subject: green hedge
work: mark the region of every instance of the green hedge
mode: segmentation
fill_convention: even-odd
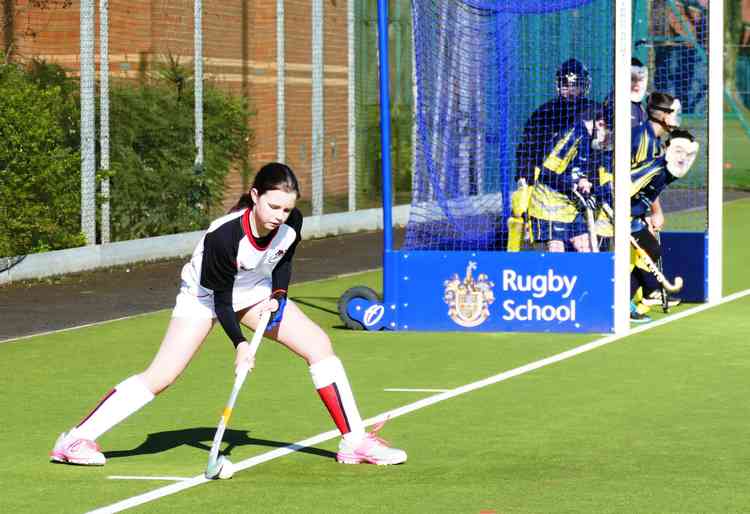
[[[136,88],[120,85],[111,90],[111,185],[112,231],[114,240],[122,240],[174,233],[205,228],[211,215],[210,205],[217,205],[222,198],[224,180],[233,162],[240,161],[245,153],[249,133],[246,127],[247,109],[238,101],[212,88],[204,90],[204,169],[196,170],[194,166],[194,139],[192,86],[190,95],[181,95],[177,89],[164,84],[157,83]]]
[[[10,256],[82,245],[84,241],[80,229],[80,157],[78,149],[69,145],[70,116],[78,110],[58,85],[42,87],[27,73],[13,65],[0,65],[0,256]]]
[[[205,228],[223,196],[224,180],[232,165],[247,167],[245,160],[252,135],[247,126],[251,114],[243,102],[208,85],[204,88],[204,167],[195,169],[192,85],[189,76],[180,78],[179,85],[168,73],[140,84],[114,83],[110,91],[110,194],[112,239],[116,241],[174,233]],[[59,66],[34,62],[25,69],[13,64],[0,66],[0,229],[0,256],[9,256],[79,246],[85,243],[80,228],[80,129],[79,86],[77,80],[67,77]]]

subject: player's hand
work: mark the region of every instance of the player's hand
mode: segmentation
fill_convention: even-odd
[[[264,312],[276,312],[279,308],[279,304],[277,299],[273,298],[267,298],[258,304],[257,311],[259,315]]]
[[[584,178],[580,180],[579,180],[577,184],[576,185],[577,190],[584,194],[590,194],[593,187],[593,185],[588,179]]]
[[[661,211],[654,211],[651,215],[646,218],[650,231],[653,233],[661,231],[663,229],[665,222],[665,217]]]
[[[254,356],[250,351],[250,345],[247,341],[243,341],[238,345],[236,350],[235,367],[235,373],[243,363],[247,366],[248,370],[252,370],[255,364],[255,360]]]

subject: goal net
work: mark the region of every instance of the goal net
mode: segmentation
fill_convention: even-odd
[[[529,174],[546,156],[555,136],[592,104],[602,102],[613,86],[614,15],[611,0],[540,0],[526,1],[422,0],[413,2],[417,100],[416,113],[416,155],[412,189],[413,200],[405,244],[405,249],[462,250],[504,250],[507,245],[507,220],[511,214],[510,196],[516,188],[516,177]],[[532,114],[547,103],[547,109],[531,120]],[[561,94],[577,96],[561,100]]]

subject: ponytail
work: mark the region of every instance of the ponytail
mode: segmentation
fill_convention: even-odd
[[[261,196],[270,190],[279,190],[296,194],[299,199],[300,189],[296,176],[291,168],[284,164],[273,162],[265,165],[257,172],[250,190],[255,189],[258,196]],[[254,204],[249,192],[243,194],[229,212],[235,212],[247,208],[252,208]]]
[[[241,195],[237,202],[229,211],[229,213],[236,212],[246,208],[252,208],[254,204],[249,192]]]

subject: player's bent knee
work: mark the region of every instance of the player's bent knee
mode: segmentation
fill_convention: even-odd
[[[333,347],[329,337],[321,331],[318,337],[311,341],[308,346],[308,350],[305,359],[310,363],[316,362],[334,355]]]
[[[176,381],[180,374],[181,373],[159,371],[155,372],[150,369],[148,369],[140,375],[147,387],[154,395],[158,395],[172,385]]]

